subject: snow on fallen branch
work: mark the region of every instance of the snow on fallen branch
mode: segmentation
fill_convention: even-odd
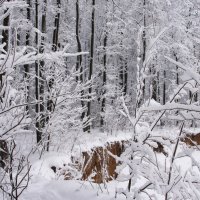
[[[176,97],[180,92],[188,83],[188,82],[185,83],[180,86],[179,85],[179,89],[178,87],[170,101],[168,102],[171,103],[172,103]],[[162,112],[154,121],[151,126],[150,130],[152,131],[157,124],[159,120],[160,120],[167,110],[166,110],[162,111]]]
[[[187,74],[188,75],[193,79],[199,84],[200,84],[200,75],[192,69],[189,67],[189,68],[183,65],[183,64],[172,59],[167,56],[165,56],[166,59],[170,61],[170,62],[174,64],[185,71]]]
[[[152,106],[146,107],[141,108],[141,111],[147,112],[156,111],[173,110],[185,110],[189,111],[200,112],[200,107],[198,106],[193,105],[189,105],[174,103],[167,103],[166,105],[156,106],[157,107]]]
[[[17,65],[32,64],[39,60],[52,61],[59,60],[60,58],[69,57],[74,57],[82,55],[86,55],[89,53],[87,52],[71,53],[65,53],[62,51],[58,52],[54,52],[41,54],[37,54],[33,52],[30,53],[25,55],[20,58],[16,59],[14,63],[15,67]],[[35,54],[37,55],[34,55]]]

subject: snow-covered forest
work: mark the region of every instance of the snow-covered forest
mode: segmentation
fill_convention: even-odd
[[[0,0],[0,189],[0,200],[153,200],[200,200],[200,10],[200,0],[12,0]]]

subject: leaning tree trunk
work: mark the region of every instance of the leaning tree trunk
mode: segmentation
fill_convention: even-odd
[[[94,38],[95,32],[95,0],[92,0],[92,10],[91,27],[91,42],[90,47],[91,45],[90,52],[90,56],[89,73],[88,80],[91,81],[93,72],[94,53],[94,42],[95,36]],[[89,123],[87,123],[86,128],[85,126],[84,131],[88,132],[89,134],[90,132],[90,130],[91,126],[90,128],[91,112],[91,100],[90,102],[92,91],[92,87],[90,84],[89,91],[89,95],[88,93],[89,98],[88,101],[89,99],[87,106],[87,119]]]

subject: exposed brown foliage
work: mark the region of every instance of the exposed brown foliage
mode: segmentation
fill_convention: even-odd
[[[158,146],[157,147],[153,147],[153,151],[159,153],[163,153],[164,155],[168,155],[167,154],[164,149],[164,147],[161,143],[156,141],[156,142]]]
[[[104,147],[97,147],[92,149],[91,152],[83,152],[82,154],[84,159],[83,170],[83,174],[82,179],[86,180],[91,177],[94,181],[96,183],[101,183],[105,181],[109,181],[116,178],[117,177],[117,173],[115,171],[118,164],[118,163],[115,158],[114,158],[108,154],[108,151],[112,153],[113,155],[120,156],[124,150],[124,142],[115,142],[108,144]]]
[[[187,135],[182,138],[181,137],[181,141],[185,143],[185,144],[189,146],[193,146],[200,145],[200,133],[196,134],[185,134]]]
[[[81,172],[82,176],[81,180],[89,180],[89,179],[96,183],[101,183],[109,181],[117,178],[116,168],[120,163],[113,157],[107,152],[109,152],[114,155],[119,156],[123,153],[125,148],[125,144],[126,144],[130,143],[127,141],[118,141],[114,142],[108,143],[106,145],[93,148],[89,151],[82,152],[82,159],[84,160],[83,163],[75,158],[72,158],[72,162],[70,166],[80,172]],[[200,145],[200,133],[195,135],[193,134],[187,134],[180,140],[190,146],[199,145]],[[157,143],[157,147],[149,146],[152,147],[153,151],[158,153],[162,153],[167,156],[167,153],[165,152],[163,144],[157,141],[153,141]],[[65,180],[70,180],[74,178],[72,174],[69,170],[65,170],[63,173],[64,177],[65,175]],[[53,171],[57,171],[58,170],[52,169]]]

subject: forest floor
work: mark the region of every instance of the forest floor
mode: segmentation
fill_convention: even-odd
[[[64,175],[61,173],[56,173],[52,170],[51,166],[61,166],[61,171],[63,165],[70,162],[71,155],[80,153],[81,152],[89,150],[96,146],[104,146],[108,142],[127,140],[131,138],[131,132],[119,132],[113,135],[103,134],[95,131],[90,135],[84,134],[80,136],[73,133],[73,142],[68,139],[72,133],[70,133],[59,143],[57,137],[52,145],[53,147],[50,152],[42,154],[41,158],[39,158],[39,150],[30,155],[30,161],[32,165],[31,172],[31,179],[28,187],[19,200],[110,200],[115,199],[116,192],[122,188],[127,188],[128,182],[129,181],[121,182],[114,180],[104,184],[96,184],[90,181],[70,180],[64,180]],[[32,135],[23,134],[19,136],[18,145],[23,146],[22,152],[30,152],[31,143],[36,142]],[[162,137],[166,136],[172,140],[177,137],[179,130],[176,128],[169,128],[167,129],[154,131],[154,135],[157,136],[162,135]],[[183,175],[185,174],[187,170],[191,168],[192,163],[190,158],[183,158],[177,159],[175,163]],[[158,153],[158,162],[164,164],[166,161],[166,157],[162,153]],[[200,153],[198,150],[193,152],[194,157],[200,163]],[[187,131],[194,133],[199,133],[200,129],[188,129]],[[117,199],[120,200],[126,200],[125,196],[118,194]],[[178,152],[181,152],[186,146],[185,144],[179,146]],[[154,194],[161,200],[164,198],[158,194]],[[138,186],[142,183],[142,179],[138,181]],[[19,145],[23,141],[24,145]],[[167,160],[168,165],[171,160]]]

